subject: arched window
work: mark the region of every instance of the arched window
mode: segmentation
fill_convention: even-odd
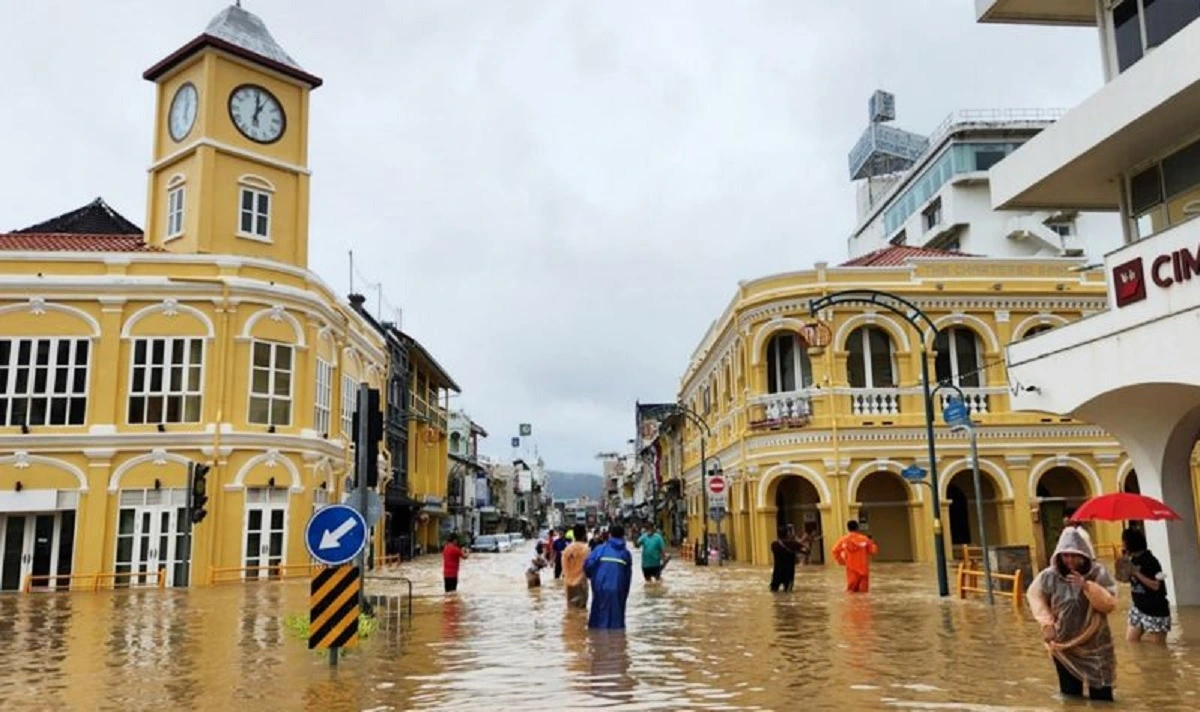
[[[962,387],[980,387],[983,362],[983,351],[976,333],[968,328],[955,326],[940,330],[935,340],[936,357],[935,362],[936,377],[939,382],[950,383]]]
[[[1026,339],[1053,329],[1055,325],[1049,324],[1039,324],[1031,327],[1025,331],[1021,338]]]
[[[794,332],[782,332],[772,337],[768,345],[767,362],[767,379],[768,393],[790,392],[810,387],[812,383],[812,366],[803,340]]]
[[[850,335],[847,342],[849,354],[847,366],[849,383],[852,388],[895,388],[896,384],[892,345],[890,337],[884,329],[876,326],[863,326],[856,328]]]
[[[450,449],[453,454],[464,454],[460,452],[461,442],[461,435],[457,432],[452,432],[450,436]]]

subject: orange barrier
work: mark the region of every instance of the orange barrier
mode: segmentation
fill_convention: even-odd
[[[100,591],[104,582],[111,584],[103,588],[147,588],[151,587],[162,589],[166,588],[166,568],[161,568],[156,572],[139,571],[121,572],[105,572],[85,574],[26,575],[22,591],[26,593],[34,592],[34,583],[67,580],[67,586],[48,588],[39,588],[37,592],[67,592],[73,590],[85,590],[88,586],[76,585],[83,580],[90,580],[91,591]],[[153,579],[153,584],[134,582],[134,578]],[[117,582],[122,579],[128,579],[124,586],[118,586]]]
[[[984,571],[967,569],[964,565],[960,565],[957,570],[956,583],[959,597],[966,599],[968,593],[987,594],[986,584],[981,584],[980,580],[986,575]],[[1022,584],[1022,572],[1018,570],[1015,574],[1007,574],[991,573],[991,579],[998,582],[1009,582],[1011,585],[1009,590],[1004,590],[1003,586],[993,586],[993,596],[1011,597],[1013,609],[1020,610],[1021,606],[1021,601],[1024,591]]]
[[[693,546],[688,539],[684,539],[681,543],[680,548],[680,558],[683,560],[694,560],[694,551]]]
[[[305,564],[282,564],[247,567],[215,567],[209,570],[209,584],[214,585],[218,583],[270,581],[306,577],[326,567],[322,564],[309,563]],[[266,575],[249,577],[245,574],[252,573],[266,572]]]
[[[982,559],[983,551],[982,547],[963,544],[956,550],[962,562],[969,567],[972,564],[982,564]]]
[[[391,555],[386,555],[377,559],[377,567],[399,565],[402,560],[400,554],[393,554]]]

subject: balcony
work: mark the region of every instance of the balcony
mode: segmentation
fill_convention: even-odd
[[[860,389],[856,388],[850,390],[851,407],[853,415],[869,416],[888,415],[896,415],[900,413],[900,409],[902,389],[896,388],[874,389]]]
[[[811,395],[806,391],[798,391],[756,396],[750,400],[750,430],[772,430],[803,427],[810,423],[812,415]]]
[[[1194,21],[1163,44],[1154,49],[1070,112],[991,169],[990,180],[994,209],[1049,209],[1118,210],[1120,198],[1119,176],[1147,160],[1163,156],[1195,136],[1196,116],[1200,115],[1200,37],[1200,21]]]
[[[1096,22],[1095,4],[1094,0],[974,0],[978,21],[988,23],[1038,24],[1080,26],[1094,26]]]
[[[410,417],[427,422],[434,428],[443,432],[447,432],[447,411],[435,403],[431,404],[414,393],[409,394],[409,411]]]
[[[993,396],[1004,393],[1007,389],[1001,385],[996,387],[963,388],[963,399],[970,415],[975,416],[991,414],[993,405]],[[952,398],[957,396],[955,392],[944,389],[938,393],[940,400],[939,409],[944,410]]]

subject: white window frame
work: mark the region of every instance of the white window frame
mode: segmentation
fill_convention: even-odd
[[[179,337],[140,337],[131,341],[129,357],[130,374],[126,404],[126,423],[133,425],[143,425],[181,423],[198,423],[203,421],[203,407],[205,343],[204,337],[183,336]],[[169,398],[180,398],[180,419],[167,419],[167,403]],[[164,360],[162,364],[152,364],[151,357],[155,342],[163,342]],[[170,375],[173,368],[182,368],[181,388],[177,389],[170,388]],[[188,398],[197,398],[199,403],[195,419],[186,419],[187,403]],[[175,342],[183,342],[183,361],[177,364],[170,359]],[[150,403],[156,399],[161,400],[160,419],[149,419]],[[150,389],[151,376],[155,368],[161,369],[162,377],[160,388]],[[199,378],[196,388],[189,388],[187,384],[190,370],[198,366]],[[142,399],[142,419],[135,421],[132,414],[134,399]],[[191,342],[200,342],[200,355],[197,364],[191,361]],[[144,344],[146,361],[139,366],[136,362],[135,355],[139,344]],[[135,390],[136,375],[140,368],[145,371],[141,389]]]
[[[357,406],[357,400],[358,382],[356,378],[344,373],[342,377],[341,400],[341,421],[343,434],[350,442],[354,442],[353,419]]]
[[[314,430],[323,435],[329,435],[332,422],[332,398],[334,367],[332,363],[318,357],[316,367],[316,379],[314,401]]]
[[[951,326],[939,331],[945,334],[949,349],[950,382],[954,385],[968,388],[981,387],[985,385],[983,366],[984,361],[983,344],[977,332],[969,328],[960,326]],[[961,378],[964,374],[960,374],[958,354],[958,341],[956,337],[960,331],[970,335],[974,344],[975,357],[974,372],[978,376],[979,386],[962,386]]]
[[[6,375],[0,383],[0,426],[63,427],[78,427],[86,424],[88,419],[88,401],[90,385],[90,369],[94,352],[92,340],[85,337],[48,337],[27,336],[0,339],[9,345],[8,361],[0,364]],[[64,421],[60,423],[52,422],[53,403],[56,398],[66,398]],[[42,416],[37,422],[31,419],[34,400],[45,400]],[[71,422],[71,409],[75,400],[82,400],[82,420]],[[59,368],[66,368],[65,391],[56,392],[56,376]],[[48,342],[47,364],[37,364],[38,344]],[[21,344],[29,342],[29,364],[19,365]],[[58,352],[62,342],[69,342],[66,364],[58,364]],[[82,393],[74,392],[74,385],[79,368],[84,370]],[[24,418],[14,419],[13,415],[16,402],[25,401]],[[87,358],[84,364],[77,363],[81,343],[86,343]],[[24,373],[26,379],[24,388],[17,390],[18,373]],[[39,390],[35,388],[39,373],[44,373],[45,380],[44,387]]]
[[[247,422],[256,425],[267,425],[279,427],[291,426],[293,413],[293,395],[295,391],[295,384],[297,349],[295,345],[259,339],[255,339],[251,341],[250,358],[250,381],[248,385],[248,403]],[[289,376],[289,389],[287,395],[281,395],[275,392],[276,375],[283,371],[277,367],[279,352],[286,348],[290,353],[290,367],[286,370]],[[260,344],[270,348],[269,364],[265,367],[256,366],[254,362],[255,352]],[[267,406],[267,417],[265,422],[253,420],[255,399],[265,399]],[[255,372],[264,370],[268,373],[267,392],[256,392],[254,382]],[[276,421],[275,416],[276,403],[286,403],[288,417],[285,422]]]
[[[804,391],[811,386],[813,379],[811,360],[805,358],[807,354],[807,346],[799,334],[789,331],[782,331],[773,335],[768,342],[766,359],[768,368],[767,389],[768,393],[783,393]],[[792,358],[797,387],[792,391],[786,391],[782,389],[782,364],[778,352],[778,339],[790,335],[793,340]],[[775,391],[770,390],[771,370],[774,370],[775,384],[781,388]]]
[[[236,235],[241,238],[270,243],[271,239],[271,213],[274,206],[274,186],[267,180],[254,176],[242,176],[239,180],[239,188],[236,209]],[[248,213],[251,218],[251,229],[248,231],[243,228],[243,219]],[[247,194],[251,196],[251,207],[248,212],[243,206]],[[259,232],[258,226],[260,217],[265,219],[265,231]],[[264,197],[267,203],[265,212],[260,211],[260,201]]]
[[[182,176],[174,176],[168,184],[167,192],[166,233],[164,238],[168,241],[179,238],[184,235],[186,197],[186,185]]]
[[[862,349],[861,356],[864,360],[863,367],[865,379],[864,385],[860,387],[851,386],[851,388],[872,389],[887,389],[899,387],[895,384],[879,385],[874,384],[873,360],[871,350],[870,334],[872,329],[876,329],[885,335],[889,344],[888,348],[893,380],[898,382],[899,378],[896,349],[890,333],[885,329],[876,325],[868,324],[855,330],[862,340]],[[853,358],[853,352],[848,342],[847,346],[848,358]]]

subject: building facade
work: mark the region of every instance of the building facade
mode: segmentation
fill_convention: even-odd
[[[830,547],[850,519],[858,519],[879,543],[881,561],[932,561],[935,520],[949,545],[980,543],[967,439],[938,423],[936,436],[941,512],[933,512],[929,488],[906,481],[900,473],[912,463],[929,470],[921,385],[921,361],[926,358],[932,379],[960,387],[977,427],[985,518],[990,544],[1029,544],[1042,559],[1060,531],[1064,512],[1092,495],[1118,489],[1130,463],[1117,441],[1098,427],[1069,418],[1015,411],[1003,359],[1005,345],[1079,320],[1104,308],[1104,284],[1094,272],[1078,270],[1079,260],[1056,258],[1020,260],[985,258],[907,247],[892,247],[837,267],[826,266],[744,282],[697,350],[681,382],[679,401],[701,417],[712,433],[705,443],[710,469],[720,468],[727,483],[728,514],[721,524],[707,522],[710,545],[718,542],[718,529],[730,554],[740,560],[768,564],[777,526],[787,524],[824,537],[814,561],[828,560]],[[688,515],[685,529],[693,542],[705,529],[700,460],[700,428],[684,417],[661,435],[665,481],[678,480]],[[811,317],[808,303],[830,293],[854,289],[884,290],[911,300],[937,324],[939,336],[917,333],[905,321],[872,305],[843,305]],[[1099,524],[1093,531],[1099,543],[1115,542],[1118,529]],[[939,409],[952,392],[944,388],[936,398]]]
[[[448,530],[472,536],[482,533],[481,522],[478,479],[483,478],[486,487],[487,472],[479,457],[479,437],[487,438],[487,431],[475,422],[462,410],[450,412],[448,450],[450,461],[449,465],[448,508],[451,514]]]
[[[851,259],[893,245],[925,247],[1001,257],[1097,257],[1120,243],[1120,223],[1111,213],[1047,207],[1017,210],[991,210],[988,170],[1056,121],[1065,111],[1052,109],[992,109],[955,111],[927,136],[898,129],[890,123],[896,117],[894,96],[878,90],[869,101],[869,126],[848,156],[851,180],[856,183],[858,223],[846,242]]]
[[[0,588],[83,586],[139,583],[161,569],[171,586],[202,585],[216,578],[279,575],[290,565],[308,565],[302,529],[313,509],[340,498],[353,467],[349,428],[358,383],[384,386],[388,357],[382,337],[308,269],[308,116],[310,92],[322,84],[282,50],[258,18],[235,6],[222,11],[202,34],[145,72],[157,96],[144,232],[100,201],[0,239]],[[192,528],[186,511],[189,463],[209,463],[207,518]]]
[[[448,515],[449,475],[448,448],[449,398],[451,392],[461,393],[459,386],[423,345],[404,332],[398,332],[409,358],[408,452],[407,457],[408,484],[411,498],[420,506],[416,518],[414,541],[418,554],[439,551]]]
[[[1088,419],[1114,434],[1132,456],[1127,467],[1141,492],[1166,502],[1181,515],[1183,521],[1145,523],[1151,548],[1162,561],[1175,604],[1200,605],[1200,542],[1197,523],[1196,439],[1200,429],[1200,383],[1195,370],[1195,326],[1200,315],[1200,289],[1191,283],[1200,272],[1200,199],[1200,113],[1200,3],[1098,0],[1032,4],[1009,0],[975,0],[981,22],[1077,25],[1098,30],[1105,83],[1096,93],[990,171],[991,198],[998,210],[1031,210],[1048,204],[1080,209],[1113,211],[1121,221],[1126,244],[1103,258],[1109,294],[1101,314],[1007,349],[1010,373],[1016,393],[1014,407]]]

